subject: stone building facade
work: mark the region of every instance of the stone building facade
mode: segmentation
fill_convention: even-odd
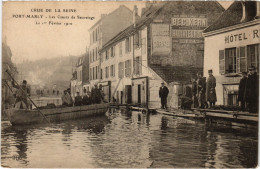
[[[100,51],[101,55],[101,66],[102,78],[101,82],[110,82],[108,98],[113,98],[119,103],[130,103],[139,104],[151,107],[158,107],[160,104],[158,93],[160,85],[162,81],[172,85],[182,83],[189,83],[191,79],[199,71],[203,71],[204,41],[202,34],[202,30],[212,23],[221,15],[224,10],[222,6],[216,2],[173,1],[171,2],[163,2],[155,3],[147,2],[146,8],[143,9],[141,18],[137,20],[133,19],[133,25],[123,30],[102,47]],[[171,88],[178,90],[176,86]],[[170,96],[169,99],[174,97]]]

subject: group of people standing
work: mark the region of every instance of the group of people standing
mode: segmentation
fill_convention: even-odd
[[[242,72],[242,79],[240,80],[239,87],[238,96],[238,100],[241,104],[241,107],[243,111],[247,111],[247,110],[251,113],[257,113],[258,111],[258,105],[259,101],[258,97],[259,91],[259,81],[257,72],[255,67],[250,67],[249,70],[249,72]]]
[[[214,108],[215,104],[216,100],[217,102],[216,92],[215,87],[216,89],[216,79],[213,75],[213,71],[212,70],[208,70],[208,73],[209,75],[207,80],[206,77],[202,77],[202,75],[201,73],[197,73],[197,79],[193,79],[192,82],[192,97],[193,107],[196,108]]]
[[[182,96],[181,102],[182,108],[188,107],[199,108],[214,108],[217,100],[216,91],[216,79],[213,75],[213,71],[208,69],[208,74],[209,74],[208,78],[202,77],[202,73],[197,73],[197,77],[192,79],[191,95],[186,96]],[[259,101],[258,97],[259,91],[259,78],[255,67],[250,67],[248,72],[242,72],[242,78],[240,81],[238,95],[238,101],[241,105],[242,111],[248,111],[251,113],[258,113],[258,107]],[[161,109],[167,109],[167,98],[169,91],[162,81],[162,85],[159,90],[159,96],[161,99]]]
[[[103,100],[104,102],[104,93],[102,89],[102,85],[99,85],[99,89],[97,84],[95,84],[91,91],[92,92],[90,92],[85,89],[83,91],[83,98],[82,95],[81,97],[79,92],[78,91],[73,103],[73,100],[70,94],[70,91],[65,90],[63,95],[62,96],[62,105],[72,107],[74,104],[74,106],[78,106],[94,104],[100,104]]]

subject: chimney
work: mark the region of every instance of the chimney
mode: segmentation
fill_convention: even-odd
[[[136,26],[136,22],[138,14],[138,10],[137,5],[135,5],[133,11],[133,19],[134,29]]]
[[[260,1],[257,1],[256,4],[256,14],[255,19],[260,19]]]

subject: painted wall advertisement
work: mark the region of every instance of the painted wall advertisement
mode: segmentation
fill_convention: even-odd
[[[203,38],[202,33],[203,29],[204,29],[208,26],[207,17],[206,15],[174,15],[171,19],[171,37],[173,38],[172,41],[174,43],[203,43]]]
[[[170,29],[170,25],[168,24],[153,24],[151,25],[152,31],[152,54],[153,56],[158,55],[162,56],[169,55],[171,52],[171,44]]]

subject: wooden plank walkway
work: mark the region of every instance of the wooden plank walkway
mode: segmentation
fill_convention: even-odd
[[[157,112],[167,115],[186,118],[201,119],[221,120],[247,124],[252,124],[257,125],[259,119],[258,114],[253,114],[246,112],[228,111],[222,110],[202,109],[183,110],[177,109],[166,110],[162,109],[156,109]]]

